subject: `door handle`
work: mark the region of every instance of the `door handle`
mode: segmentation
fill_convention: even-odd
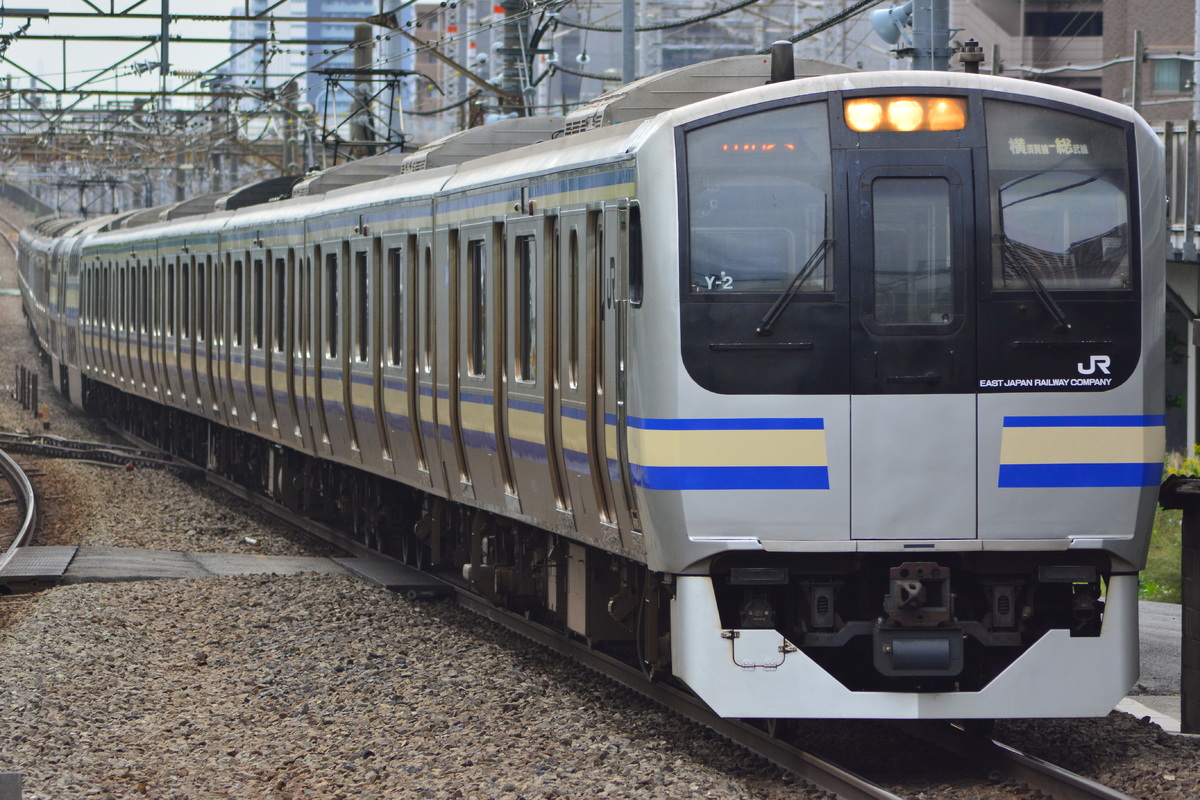
[[[886,382],[890,384],[917,384],[919,383],[931,385],[940,382],[941,376],[933,373],[929,373],[925,375],[913,376],[890,376],[886,378]]]

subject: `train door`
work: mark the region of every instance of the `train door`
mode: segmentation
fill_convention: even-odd
[[[378,286],[375,240],[364,235],[351,240],[348,267],[347,326],[349,333],[347,345],[344,392],[347,409],[347,422],[354,455],[376,467],[380,466],[384,444],[378,437],[377,410],[375,388],[379,361],[375,333],[375,313],[372,302]],[[360,217],[359,231],[364,227]]]
[[[297,422],[294,434],[302,440],[305,451],[314,452],[317,446],[316,398],[314,386],[313,361],[316,292],[313,282],[313,264],[320,254],[319,245],[306,249],[297,267],[296,290],[293,294],[293,317],[295,328],[293,336],[292,393],[295,399]]]
[[[497,293],[503,293],[496,274],[498,248],[503,246],[502,227],[490,222],[462,226],[460,230],[458,306],[457,371],[460,375],[458,397],[458,424],[462,431],[460,457],[466,465],[464,470],[471,478],[477,502],[504,504],[503,495],[511,494],[511,478],[507,469],[507,442],[501,434],[504,415],[499,412],[503,399],[503,381],[497,377],[503,370],[503,360],[496,357],[498,350],[493,335],[498,308]]]
[[[231,285],[233,264],[231,255],[226,251],[221,251],[214,263],[212,279],[213,287],[212,297],[213,333],[212,345],[214,366],[217,371],[215,383],[216,395],[220,417],[227,421],[236,417],[236,409],[231,392],[232,377],[230,352],[232,341],[231,321],[233,314]]]
[[[138,305],[138,341],[140,378],[144,395],[157,396],[157,382],[155,356],[153,348],[153,321],[152,317],[153,305],[151,273],[157,261],[156,257],[150,257],[139,266]]]
[[[313,251],[312,275],[314,295],[312,356],[310,364],[312,382],[310,388],[313,394],[317,427],[313,434],[319,439],[322,452],[331,454],[334,450],[332,426],[339,422],[335,413],[331,418],[329,402],[337,402],[336,387],[326,383],[327,374],[332,377],[332,365],[338,356],[340,327],[339,322],[340,301],[339,248],[334,243],[327,246],[317,245]]]
[[[603,444],[606,464],[606,492],[611,500],[615,523],[619,525],[627,547],[640,547],[640,534],[636,542],[628,538],[632,532],[640,530],[629,468],[627,440],[626,365],[627,320],[629,310],[628,279],[631,209],[626,201],[605,209],[604,218],[603,240],[599,318],[601,344],[599,394],[604,420]]]
[[[385,472],[395,472],[393,451],[386,418],[384,397],[386,389],[384,367],[394,351],[390,346],[389,333],[385,318],[389,303],[388,265],[385,261],[382,237],[375,237],[370,242],[370,271],[366,296],[358,298],[360,326],[365,315],[370,328],[366,333],[368,344],[370,384],[369,402],[374,423],[372,432],[377,445],[372,455],[375,464]]]
[[[435,399],[437,395],[435,360],[437,323],[436,286],[438,275],[434,250],[435,242],[433,231],[419,232],[417,239],[418,254],[413,286],[415,317],[415,381],[409,385],[416,394],[413,422],[420,434],[420,450],[432,487],[445,490],[447,482],[443,472],[439,431],[439,414]]]
[[[415,473],[418,482],[426,486],[432,486],[432,474],[425,448],[425,438],[422,426],[420,380],[422,365],[422,332],[423,318],[420,311],[425,284],[420,278],[424,265],[419,235],[407,234],[399,257],[402,263],[397,267],[401,281],[397,301],[403,309],[399,320],[394,319],[393,324],[402,325],[402,353],[400,357],[403,379],[404,401],[401,412],[407,420]]]
[[[380,322],[384,345],[379,357],[380,381],[377,387],[377,400],[392,470],[409,478],[416,478],[419,459],[415,449],[417,440],[412,426],[409,405],[411,378],[409,346],[409,311],[408,296],[411,250],[408,245],[409,237],[402,235],[389,235],[380,240],[382,265],[381,270],[382,291],[376,303],[382,318]]]
[[[216,387],[217,380],[215,355],[217,328],[214,321],[214,309],[213,296],[215,281],[214,257],[207,253],[196,265],[197,345],[202,349],[198,356],[198,364],[202,364],[201,391],[204,398],[204,414],[218,415],[219,403]]]
[[[132,264],[129,281],[129,297],[130,309],[128,333],[129,337],[130,369],[133,391],[144,394],[147,384],[145,373],[145,358],[143,344],[143,338],[145,321],[144,316],[144,286],[145,262],[139,258]]]
[[[593,494],[588,476],[587,441],[585,428],[586,402],[580,378],[581,351],[586,331],[581,311],[585,297],[583,290],[587,215],[573,211],[562,213],[557,220],[558,276],[554,289],[556,330],[555,369],[550,406],[548,410],[554,430],[552,439],[557,443],[562,492],[557,503],[564,517],[569,515],[573,524],[580,525],[580,517],[586,518],[594,503],[588,500]]]
[[[196,328],[194,324],[195,316],[193,303],[197,301],[193,294],[196,271],[192,266],[196,258],[192,255],[182,255],[175,264],[175,288],[178,292],[179,304],[173,312],[175,319],[175,340],[178,344],[178,356],[176,356],[176,368],[178,366],[180,402],[181,407],[189,411],[198,406],[200,401],[199,389],[196,378]]]
[[[974,277],[976,257],[974,198],[971,150],[946,150],[856,151],[846,153],[849,220],[848,252],[851,264],[851,519],[854,539],[951,539],[976,537],[976,438]]]
[[[177,255],[163,260],[161,281],[163,289],[160,295],[162,325],[160,333],[164,345],[164,388],[172,405],[184,406],[185,394],[182,371],[183,348],[182,335],[179,325],[179,281],[181,257]]]
[[[118,365],[116,355],[116,334],[115,291],[119,262],[111,259],[102,266],[100,281],[102,323],[100,345],[103,350],[103,361],[106,375],[114,381],[118,381]]]
[[[302,298],[309,296],[307,290],[303,289],[302,276],[304,271],[305,255],[302,249],[298,259],[296,248],[289,248],[287,252],[285,297],[286,313],[286,325],[284,345],[284,390],[287,397],[286,406],[290,417],[285,426],[281,420],[281,433],[284,439],[299,444],[305,443],[304,431],[308,429],[300,405],[301,393],[304,384],[303,375],[297,372],[303,368],[303,355],[300,348],[304,339],[301,327],[306,316]]]
[[[266,350],[267,354],[265,379],[271,432],[277,438],[282,438],[285,433],[290,435],[292,420],[286,405],[286,396],[283,391],[285,385],[288,320],[287,311],[287,295],[289,264],[291,251],[289,247],[286,259],[284,250],[275,251],[268,260],[270,273],[269,310]]]
[[[164,319],[166,296],[164,292],[164,277],[168,270],[168,259],[162,255],[151,263],[150,270],[149,323],[149,334],[148,339],[151,371],[153,384],[152,393],[159,403],[173,402],[167,369],[168,357],[165,334]]]
[[[544,383],[544,427],[555,513],[568,525],[573,524],[562,436],[563,359],[561,354],[564,347],[562,310],[564,261],[563,256],[562,228],[558,214],[547,214],[545,218],[545,248],[547,263],[545,271],[544,305],[546,312],[543,328],[546,332],[546,354],[545,363],[549,373]]]
[[[134,304],[132,299],[136,273],[136,262],[127,260],[120,272],[119,298],[120,310],[120,345],[122,382],[128,386],[130,391],[136,391],[133,359],[132,342],[133,316]]]
[[[269,408],[269,387],[267,374],[270,365],[267,353],[267,320],[269,296],[269,286],[267,272],[271,257],[271,251],[258,249],[248,253],[246,272],[246,330],[244,344],[244,372],[246,384],[246,403],[252,428],[261,431],[271,431],[274,420]]]
[[[547,467],[543,398],[545,392],[538,388],[546,380],[539,345],[542,340],[544,295],[541,291],[545,269],[543,231],[539,219],[513,218],[506,228],[506,256],[502,270],[504,318],[502,357],[507,376],[502,399],[510,451],[517,457],[512,460],[512,485],[509,493],[519,497],[526,513],[541,515],[549,513],[538,489],[549,486]]]

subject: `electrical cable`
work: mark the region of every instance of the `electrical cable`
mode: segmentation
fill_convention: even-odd
[[[882,0],[860,0],[855,4],[803,31],[788,38],[787,41],[794,43],[801,41],[822,32],[827,29],[843,22],[863,11],[884,1]],[[770,52],[770,48],[765,48],[756,52],[759,54],[766,54]]]
[[[691,25],[710,20],[728,14],[759,2],[759,0],[741,0],[741,2],[698,16],[678,21],[635,27],[635,32],[647,32],[672,29]],[[619,26],[597,26],[559,18],[558,23],[564,26],[587,31],[610,33],[621,33],[624,29]],[[875,0],[879,3],[883,0]]]

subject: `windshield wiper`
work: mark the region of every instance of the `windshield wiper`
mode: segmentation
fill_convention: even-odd
[[[1012,244],[1012,240],[1005,236],[1002,243],[1002,254],[1007,257],[1007,261],[1026,281],[1034,291],[1038,298],[1057,323],[1059,330],[1068,331],[1072,328],[1065,314],[1058,305],[1049,291],[1030,267],[1026,256]]]
[[[813,273],[819,264],[824,260],[824,256],[834,243],[834,239],[823,239],[791,282],[780,295],[759,323],[756,332],[758,336],[768,336],[772,334],[774,324],[796,294],[799,288]]]

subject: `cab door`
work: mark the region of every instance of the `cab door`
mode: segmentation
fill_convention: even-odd
[[[959,539],[976,537],[976,433],[974,284],[976,249],[973,177],[971,150],[859,151],[847,154],[851,275],[851,518],[854,539]]]

